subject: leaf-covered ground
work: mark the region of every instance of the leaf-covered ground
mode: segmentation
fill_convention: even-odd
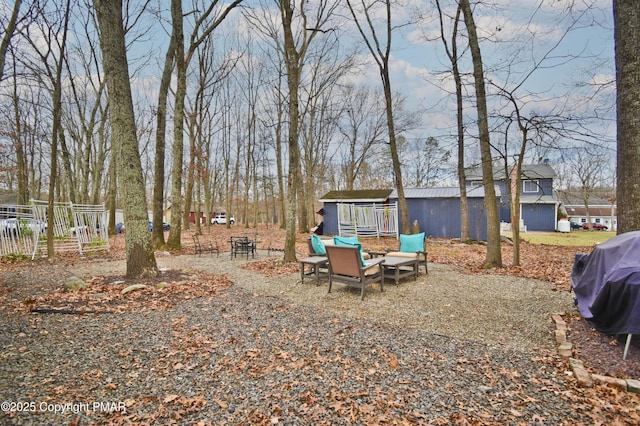
[[[148,286],[122,297],[122,290],[134,283],[124,278],[122,272],[92,274],[91,293],[61,293],[53,280],[37,278],[47,265],[3,264],[1,276],[12,276],[13,287],[0,286],[0,300],[20,300],[24,303],[3,303],[1,308],[23,316],[31,309],[108,312],[98,316],[71,315],[69,320],[34,314],[24,317],[32,326],[7,324],[6,333],[18,332],[16,342],[45,339],[40,333],[56,329],[62,337],[75,343],[76,358],[65,359],[46,379],[35,369],[22,379],[29,387],[36,378],[43,381],[33,389],[49,389],[51,401],[81,400],[87,394],[123,401],[129,412],[97,417],[114,423],[186,423],[211,424],[211,415],[228,424],[286,424],[290,420],[310,424],[354,423],[359,424],[557,424],[559,418],[570,424],[636,424],[640,421],[638,396],[603,386],[587,389],[577,388],[574,381],[561,379],[568,366],[545,354],[527,361],[527,368],[511,355],[497,351],[488,358],[475,352],[474,346],[450,348],[459,356],[449,365],[447,346],[455,343],[443,337],[423,344],[423,350],[408,354],[413,332],[395,332],[385,325],[375,326],[309,313],[274,299],[265,301],[228,292],[229,277],[186,270],[165,270],[159,278],[135,282]],[[450,264],[468,274],[525,276],[545,281],[556,291],[568,291],[571,266],[576,252],[587,252],[591,249],[522,244],[523,266],[483,270],[484,245],[462,245],[450,240],[429,240],[429,262]],[[593,372],[620,374],[622,344],[611,337],[599,335],[575,317],[570,319],[571,338],[578,348],[577,354]],[[282,265],[280,251],[242,266],[272,277],[299,272],[298,264]],[[63,346],[52,345],[50,354],[33,354],[35,346],[12,344],[6,348],[5,360],[45,359],[54,362]],[[259,229],[260,248],[284,248],[284,232],[277,229]],[[100,317],[104,319],[104,337],[118,357],[108,360],[92,340]],[[225,248],[229,236],[244,232],[238,229],[215,228],[202,238]],[[374,250],[397,248],[395,239],[364,239],[364,247]],[[96,360],[75,368],[76,377],[64,377],[65,365],[79,361],[87,350]],[[112,251],[103,257],[123,259],[123,236],[111,238]],[[296,247],[299,256],[306,256],[306,235],[300,235]],[[503,244],[504,264],[510,263],[511,245]],[[560,375],[552,381],[541,371],[551,367]],[[204,312],[219,321],[203,324],[200,319]],[[190,237],[185,233],[183,253],[191,252]],[[66,416],[67,423],[82,423],[83,416]],[[3,418],[11,423],[26,419],[12,415]],[[221,382],[208,382],[213,375],[226,378]],[[144,325],[132,322],[141,315],[146,319]],[[114,324],[111,314],[124,315]],[[449,383],[449,389],[439,389],[438,383]],[[384,340],[384,336],[395,334],[397,340]],[[65,262],[75,262],[72,256],[62,256]],[[172,312],[170,319],[162,319],[165,311]],[[138,384],[141,380],[150,383],[146,389]],[[237,301],[247,304],[246,309],[239,309]],[[198,318],[189,316],[196,307]],[[57,269],[53,264],[49,272],[55,275]],[[106,367],[117,364],[118,372]],[[493,367],[499,357],[502,367]],[[449,401],[444,396],[460,394]],[[163,327],[172,331],[164,337]],[[437,368],[427,371],[427,364]]]

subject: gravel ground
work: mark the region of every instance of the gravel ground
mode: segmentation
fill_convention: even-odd
[[[84,277],[124,273],[124,261],[99,261],[52,265],[44,262],[0,274],[2,360],[0,364],[0,398],[11,404],[0,415],[1,424],[168,424],[401,424],[540,424],[627,423],[618,410],[594,412],[590,396],[574,386],[565,361],[554,354],[552,313],[564,311],[572,306],[569,293],[552,291],[542,282],[505,276],[464,276],[447,266],[430,264],[428,275],[421,274],[418,280],[387,285],[383,293],[371,288],[361,303],[358,292],[339,285],[328,295],[325,280],[317,287],[311,278],[300,284],[298,274],[268,277],[240,268],[242,261],[231,261],[225,253],[219,257],[158,256],[159,267],[228,275],[235,284],[216,295],[187,300],[165,309],[114,314],[58,315],[28,314],[14,309],[16,302],[55,291],[69,274]],[[627,403],[626,414],[637,409],[637,399]]]

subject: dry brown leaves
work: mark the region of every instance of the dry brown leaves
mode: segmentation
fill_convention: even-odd
[[[201,297],[219,295],[219,291],[230,286],[232,281],[225,275],[212,275],[201,273],[195,274],[183,271],[169,270],[156,278],[136,279],[127,279],[121,276],[95,276],[88,280],[87,288],[71,292],[66,292],[60,289],[54,293],[40,297],[27,299],[21,303],[19,308],[42,313],[114,313],[162,310],[187,300]],[[146,287],[123,294],[123,289],[136,284],[140,284]]]

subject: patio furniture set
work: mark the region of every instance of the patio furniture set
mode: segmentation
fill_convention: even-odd
[[[247,234],[240,236],[233,236],[226,242],[230,244],[230,255],[232,260],[240,256],[245,256],[247,260],[251,257],[255,258],[257,251],[257,247],[260,242],[257,238],[257,234]],[[195,254],[199,256],[203,253],[216,253],[219,257],[220,250],[216,243],[215,247],[211,242],[201,242],[197,234],[192,234],[194,245]]]
[[[319,283],[321,274],[328,275],[330,293],[334,282],[338,282],[361,289],[361,301],[364,297],[366,287],[373,283],[379,283],[383,292],[385,278],[394,280],[397,285],[401,279],[411,277],[417,279],[420,266],[424,266],[425,273],[428,273],[427,264],[427,253],[425,249],[425,237],[424,233],[409,235],[400,235],[400,248],[397,252],[362,251],[361,245],[356,238],[350,238],[336,237],[332,240],[322,240],[314,235],[308,241],[311,256],[300,260],[301,270],[301,282],[305,276],[313,275],[317,286]]]

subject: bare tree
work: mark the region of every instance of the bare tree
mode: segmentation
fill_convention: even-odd
[[[376,92],[363,86],[346,86],[341,97],[343,101],[343,110],[338,125],[344,152],[341,162],[341,166],[343,173],[347,190],[353,190],[356,179],[362,172],[366,163],[371,160],[377,146],[383,143],[384,130],[386,126],[386,118],[385,109],[382,103],[382,97]]]
[[[152,217],[152,239],[154,247],[159,248],[165,248],[164,231],[162,226],[164,205],[165,171],[166,133],[168,96],[171,80],[172,72],[174,68],[176,49],[176,33],[177,27],[172,26],[172,30],[165,56],[158,94],[158,101],[156,111],[156,128],[155,149],[154,172],[154,185],[152,199],[153,210]]]
[[[109,100],[109,107],[111,115],[112,139],[114,154],[118,159],[118,174],[122,196],[125,201],[124,214],[127,225],[126,240],[126,277],[157,276],[159,272],[157,267],[148,227],[148,218],[146,198],[138,145],[125,42],[121,0],[94,0],[93,3],[96,10],[99,29],[100,44],[103,57],[103,65]]]
[[[177,75],[177,86],[175,95],[174,116],[173,124],[174,128],[171,200],[172,213],[171,218],[171,226],[167,242],[168,247],[177,249],[181,247],[182,213],[183,209],[182,196],[184,148],[184,114],[187,85],[187,69],[197,49],[213,32],[224,20],[233,9],[240,4],[243,0],[236,0],[219,8],[222,1],[216,0],[205,3],[202,8],[195,6],[193,12],[196,16],[194,26],[189,38],[189,43],[186,52],[184,48],[183,12],[181,0],[172,0],[172,23],[174,27],[176,48],[175,59]]]
[[[444,45],[446,54],[450,61],[452,66],[452,74],[454,79],[456,96],[457,144],[457,172],[460,196],[461,231],[460,238],[462,242],[469,242],[471,239],[470,230],[468,201],[466,191],[465,158],[464,131],[464,121],[463,110],[464,106],[462,77],[459,67],[460,54],[458,52],[458,29],[462,13],[459,3],[456,9],[456,15],[452,18],[453,26],[450,42],[445,35],[444,14],[439,0],[435,0],[438,11],[440,27],[440,37]]]
[[[617,230],[619,234],[640,229],[640,166],[640,124],[637,118],[637,107],[640,97],[640,87],[637,83],[640,79],[640,59],[637,54],[640,49],[640,2],[632,0],[613,0],[615,35],[616,57],[617,104],[617,178],[618,226]]]
[[[403,162],[405,166],[407,181],[413,186],[418,188],[437,185],[439,179],[448,173],[447,167],[451,156],[450,152],[441,146],[438,140],[432,136],[425,139],[419,138],[407,141],[402,148],[402,157],[406,159]]]
[[[469,39],[469,46],[471,51],[476,94],[476,105],[483,176],[483,183],[485,195],[485,205],[487,221],[487,251],[485,261],[483,265],[485,268],[502,267],[501,245],[498,208],[493,175],[493,165],[488,121],[487,102],[482,58],[472,9],[468,0],[460,0],[459,5],[462,10]]]
[[[400,224],[401,232],[406,234],[410,232],[409,216],[404,191],[401,166],[396,139],[396,130],[394,121],[393,100],[390,75],[389,63],[391,52],[392,37],[393,29],[391,8],[393,0],[384,0],[368,4],[363,0],[347,0],[347,5],[359,31],[370,53],[377,64],[382,83],[385,100],[390,152],[394,171],[395,185],[398,197],[400,216]],[[374,22],[377,11],[373,7],[379,3],[384,6],[384,31],[379,31]]]
[[[23,0],[15,0],[11,16],[4,29],[4,34],[0,43],[0,82],[3,78],[4,68],[6,53],[8,49],[10,41],[14,34],[18,20],[20,8]]]
[[[287,144],[289,156],[288,172],[286,179],[287,186],[285,219],[286,237],[284,255],[284,262],[296,262],[295,244],[296,236],[296,224],[298,216],[298,200],[301,189],[300,184],[303,180],[301,164],[300,133],[301,118],[300,99],[300,91],[302,76],[310,46],[319,35],[332,30],[326,27],[339,4],[339,0],[323,0],[312,5],[306,0],[302,0],[296,5],[294,0],[273,0],[279,10],[281,29],[269,25],[270,19],[260,20],[263,15],[252,11],[246,14],[252,25],[272,41],[276,50],[284,62],[284,68],[279,76],[286,75],[287,95],[282,95],[280,91],[276,94],[278,103],[286,98],[288,107],[288,129]],[[276,142],[279,143],[282,127],[276,127]],[[279,103],[278,116],[285,111]],[[280,89],[281,80],[277,80]]]
[[[598,190],[608,183],[607,174],[610,155],[605,149],[595,146],[587,146],[573,149],[573,155],[568,160],[569,167],[572,172],[573,177],[577,180],[577,191],[585,206],[587,222],[590,231],[592,226],[589,208],[591,199],[601,192]]]

